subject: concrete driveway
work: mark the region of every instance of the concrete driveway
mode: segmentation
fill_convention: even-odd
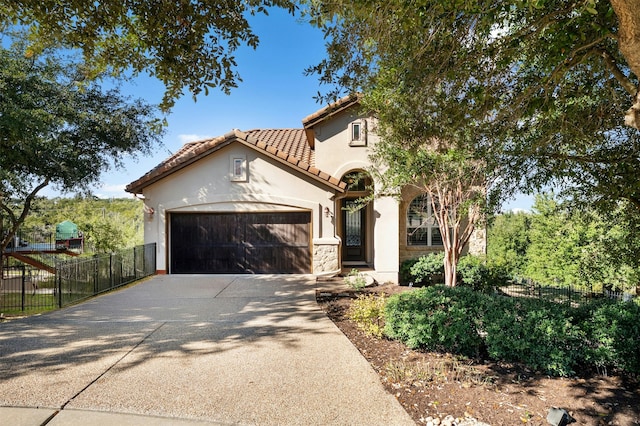
[[[117,424],[175,424],[204,422],[216,424],[295,425],[410,425],[415,424],[397,401],[385,391],[368,363],[318,307],[315,301],[315,280],[309,276],[230,276],[173,276],[156,276],[132,287],[101,296],[82,304],[44,315],[0,323],[0,424],[22,425]]]

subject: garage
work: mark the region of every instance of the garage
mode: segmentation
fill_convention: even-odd
[[[218,273],[251,274],[276,273],[311,273],[310,231],[311,217],[310,212],[258,212],[250,213],[170,213],[170,254],[170,272],[175,274],[198,273],[214,274]]]

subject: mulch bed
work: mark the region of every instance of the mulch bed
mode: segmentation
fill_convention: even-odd
[[[546,419],[551,406],[566,409],[579,425],[616,425],[627,426],[640,425],[640,393],[638,381],[612,374],[584,372],[573,378],[555,378],[531,371],[519,365],[465,359],[449,354],[423,352],[409,349],[398,341],[370,337],[358,329],[346,316],[350,304],[357,294],[342,287],[318,290],[318,302],[329,317],[370,363],[389,392],[394,395],[418,424],[426,424],[429,417],[443,419],[448,415],[461,419],[473,418],[493,426],[506,425],[549,425]],[[365,288],[364,292],[392,294],[402,291],[412,291],[407,287],[392,285]]]

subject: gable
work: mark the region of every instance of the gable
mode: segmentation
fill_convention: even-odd
[[[303,129],[267,129],[265,130],[253,130],[246,132],[234,130],[220,137],[185,144],[180,150],[137,180],[127,185],[126,191],[134,194],[141,193],[144,188],[165,178],[193,164],[235,142],[240,143],[286,166],[339,192],[343,192],[346,185],[338,179],[326,173],[315,167],[314,152],[307,144]]]

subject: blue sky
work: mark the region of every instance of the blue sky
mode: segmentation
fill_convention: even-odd
[[[325,51],[323,33],[280,9],[271,9],[268,16],[251,17],[250,24],[260,39],[260,44],[256,50],[242,46],[236,53],[237,69],[243,81],[228,96],[217,90],[210,90],[208,96],[200,95],[195,103],[191,95],[187,94],[177,101],[171,112],[167,117],[168,125],[162,146],[156,147],[152,155],[133,159],[125,159],[125,168],[113,170],[102,175],[101,185],[95,185],[94,194],[103,198],[132,196],[123,190],[127,184],[137,179],[181,147],[186,142],[222,135],[235,128],[246,130],[257,128],[300,128],[302,118],[323,107],[312,98],[325,88],[321,87],[316,76],[304,76],[304,69],[321,61]],[[164,87],[160,82],[150,77],[142,76],[122,87],[121,92],[157,105],[162,98]],[[532,200],[525,198],[509,204],[504,208],[530,208]],[[48,187],[41,195],[50,196],[60,195]]]

